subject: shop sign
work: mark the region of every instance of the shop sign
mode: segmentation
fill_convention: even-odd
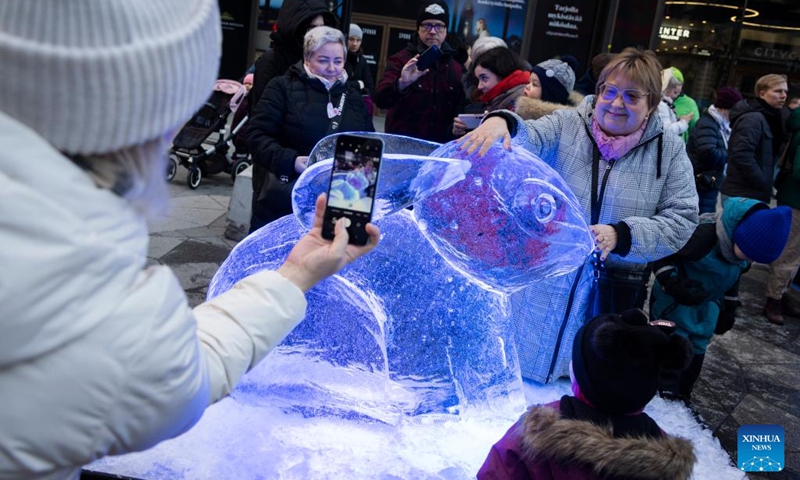
[[[661,26],[659,29],[659,38],[666,40],[680,40],[686,38],[687,40],[690,36],[690,30],[678,27]]]

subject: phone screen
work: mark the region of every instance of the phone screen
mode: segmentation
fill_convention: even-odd
[[[416,65],[417,69],[421,71],[429,68],[434,65],[437,60],[442,56],[442,51],[436,45],[432,45],[432,46],[425,50],[419,57]]]
[[[348,135],[341,135],[337,138],[328,191],[328,196],[323,227],[323,238],[332,239],[335,224],[338,219],[344,217],[351,244],[364,245],[368,240],[365,227],[371,219],[383,151],[383,143],[381,139]]]

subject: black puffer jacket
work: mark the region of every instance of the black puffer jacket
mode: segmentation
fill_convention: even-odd
[[[266,169],[277,176],[292,180],[299,176],[295,169],[295,158],[309,154],[318,141],[326,135],[331,121],[327,114],[329,98],[333,106],[338,106],[342,95],[346,92],[344,110],[337,132],[358,131],[374,131],[372,119],[368,113],[359,92],[351,85],[335,84],[328,93],[320,80],[309,76],[305,71],[302,62],[298,62],[284,75],[273,79],[266,88],[259,103],[254,110],[254,117],[249,121],[247,138],[254,164],[254,199],[251,231],[279,217],[291,213],[291,199],[289,195],[284,198],[267,198],[257,201],[268,182],[255,183],[256,177],[263,178]]]
[[[324,0],[285,0],[279,11],[277,21],[277,30],[270,34],[270,48],[256,61],[253,85],[248,97],[251,110],[255,108],[266,86],[272,79],[285,73],[294,64],[302,59],[303,49],[303,38],[312,19],[318,15],[322,15],[326,26],[336,26],[336,20],[334,16],[329,10]]]
[[[362,53],[361,49],[356,53],[348,51],[347,55],[346,68],[348,75],[348,81],[354,83],[358,88],[358,81],[362,81],[364,85],[360,92],[364,95],[373,95],[375,91],[375,84],[373,76],[366,59]]]
[[[772,196],[774,159],[773,140],[775,135],[767,120],[767,116],[775,115],[766,105],[756,100],[750,99],[738,102],[733,108],[730,113],[732,129],[728,150],[728,164],[727,175],[720,189],[722,194],[734,197],[746,197],[769,203]],[[777,135],[782,136],[781,130]],[[779,110],[773,109],[779,114]]]
[[[728,157],[728,152],[726,144],[722,135],[721,127],[719,123],[711,114],[706,111],[700,117],[690,134],[687,145],[687,152],[692,162],[695,173],[711,171],[722,172]]]

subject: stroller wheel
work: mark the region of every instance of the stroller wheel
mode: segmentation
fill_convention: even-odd
[[[187,180],[187,184],[190,189],[195,189],[199,187],[201,181],[202,175],[201,170],[196,166],[191,166],[188,173]]]
[[[251,163],[249,157],[245,156],[236,160],[231,170],[231,176],[233,181],[235,181],[238,175],[249,167]]]
[[[178,161],[174,155],[170,155],[168,160],[169,160],[166,173],[166,178],[168,182],[172,180],[175,176],[178,168]]]

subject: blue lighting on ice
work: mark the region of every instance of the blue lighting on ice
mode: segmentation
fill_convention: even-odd
[[[399,136],[381,135],[386,147],[376,198],[375,222],[381,227],[383,239],[376,250],[309,291],[307,317],[287,338],[242,380],[230,397],[209,408],[199,423],[185,434],[145,452],[103,458],[87,468],[149,480],[204,479],[262,480],[369,479],[473,480],[491,447],[531,404],[548,403],[570,393],[569,382],[562,379],[543,386],[520,381],[507,294],[543,277],[563,274],[581,265],[592,247],[591,238],[571,193],[549,167],[520,148],[508,153],[498,146],[482,158],[465,156],[450,144],[440,145]],[[275,269],[310,226],[315,198],[327,188],[335,137],[322,140],[311,154],[311,165],[296,184],[293,201],[295,215],[277,220],[240,242],[217,273],[209,290],[209,297],[225,292],[239,279],[263,269]],[[646,410],[666,431],[692,439],[698,459],[692,478],[741,479],[741,474],[714,437],[679,403],[655,398]]]

